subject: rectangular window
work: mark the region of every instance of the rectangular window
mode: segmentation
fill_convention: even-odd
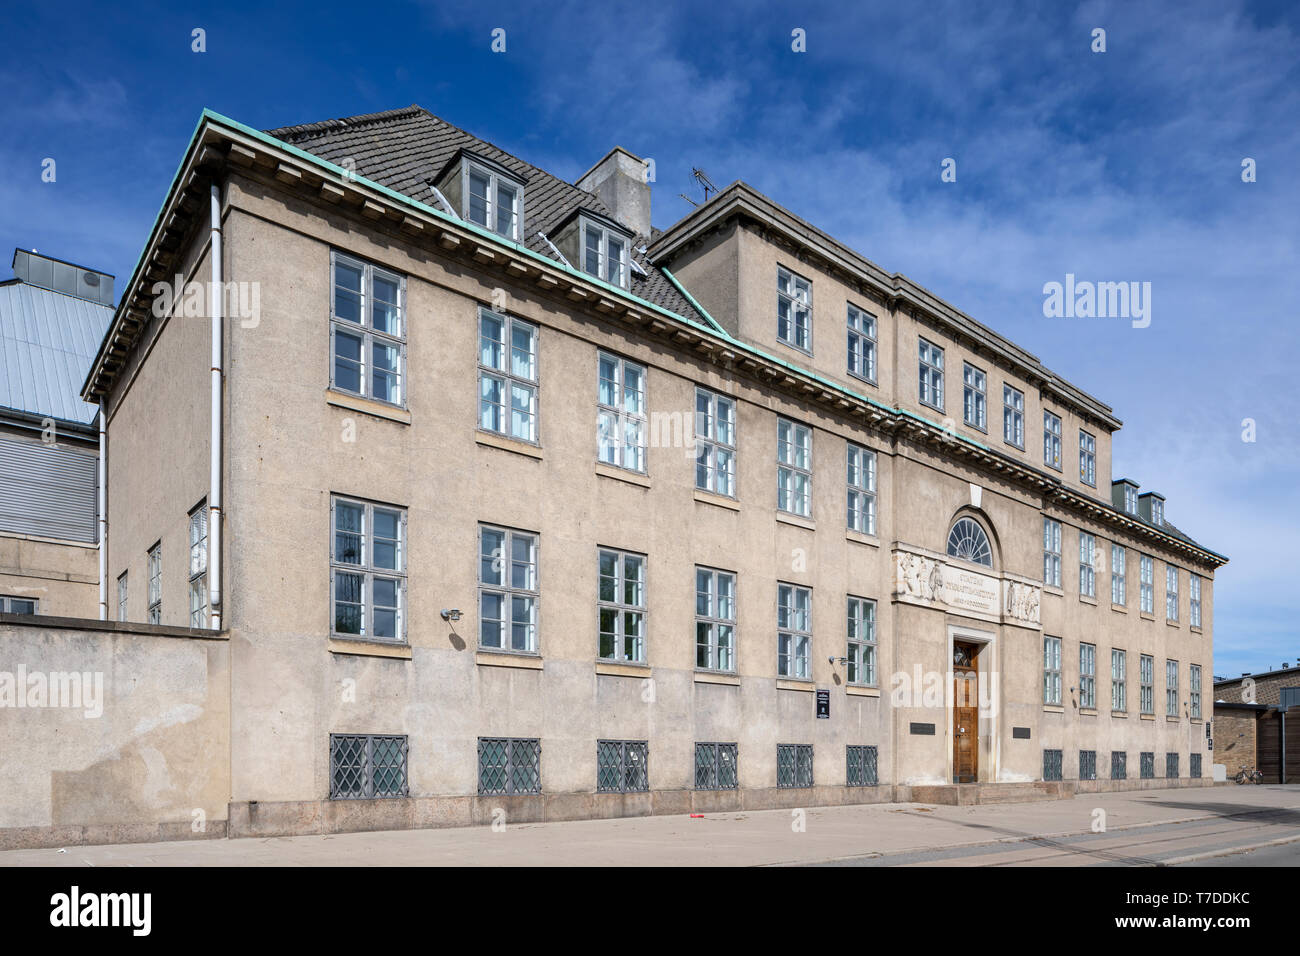
[[[1125,484],[1123,493],[1124,507],[1125,512],[1131,515],[1136,515],[1138,510],[1138,499],[1136,490],[1133,486]]]
[[[332,291],[331,301],[332,387],[394,405],[403,405],[405,365],[405,280],[402,276],[337,251],[331,251]]]
[[[208,626],[208,596],[206,580],[207,558],[207,526],[208,512],[204,501],[189,516],[189,627],[194,628],[204,628]]]
[[[1024,439],[1024,396],[1022,392],[1009,385],[1004,384],[1004,441],[1024,451],[1025,446]]]
[[[777,788],[809,788],[813,786],[813,745],[806,745],[777,744]]]
[[[964,363],[963,372],[963,406],[965,423],[982,431],[987,431],[987,412],[986,373],[968,363]]]
[[[1154,779],[1154,752],[1140,752],[1140,775],[1141,779]]]
[[[811,286],[807,280],[778,266],[778,321],[777,336],[780,341],[806,352],[811,352]]]
[[[1189,668],[1189,698],[1191,719],[1201,719],[1202,715],[1201,704],[1201,665],[1191,664]]]
[[[737,743],[696,742],[695,747],[695,790],[737,790]]]
[[[1111,751],[1111,779],[1116,780],[1122,780],[1126,779],[1126,773],[1127,753],[1123,751]]]
[[[876,382],[876,358],[877,341],[876,320],[874,316],[850,304],[847,308],[847,336],[848,374],[872,383]]]
[[[147,568],[148,574],[148,624],[161,624],[161,543],[157,543],[148,552]]]
[[[1079,449],[1080,481],[1095,488],[1096,482],[1096,446],[1095,437],[1086,431],[1080,430],[1079,435]]]
[[[735,672],[735,574],[696,566],[696,667],[700,669]]]
[[[528,653],[537,653],[538,571],[538,539],[536,535],[497,527],[480,526],[479,594],[480,602],[480,647]]]
[[[1166,753],[1166,779],[1177,779],[1179,775],[1179,755],[1176,753]]]
[[[1063,777],[1063,751],[1059,749],[1043,749],[1043,781],[1060,781]]]
[[[1198,779],[1202,776],[1202,755],[1198,753],[1189,755],[1189,775],[1191,778]]]
[[[878,785],[878,755],[876,746],[863,746],[847,745],[846,750],[846,786],[870,787]]]
[[[407,770],[408,738],[404,735],[352,735],[330,734],[330,799],[371,799],[408,796],[408,777]]]
[[[599,635],[599,657],[608,660],[643,663],[645,659],[645,618],[646,596],[645,558],[641,555],[600,548],[598,555],[599,574],[598,609]]]
[[[1140,655],[1140,713],[1146,715],[1154,715],[1154,658],[1148,655]]]
[[[1111,649],[1112,689],[1111,693],[1112,701],[1111,709],[1115,712],[1122,713],[1127,711],[1126,651],[1117,649]]]
[[[540,741],[536,739],[496,738],[478,738],[479,777],[479,795],[525,794],[540,793]]]
[[[735,469],[736,439],[735,402],[730,398],[697,387],[696,394],[695,434],[696,460],[696,488],[731,497],[735,497]]]
[[[1081,750],[1079,754],[1079,780],[1093,780],[1097,779],[1096,772],[1096,751],[1088,750]]]
[[[1048,411],[1044,411],[1044,462],[1047,466],[1059,471],[1062,467],[1062,425],[1060,417]]]
[[[613,285],[628,288],[628,257],[629,243],[627,238],[611,230],[598,225],[584,218],[582,222],[583,264],[584,271]]]
[[[489,167],[467,162],[465,168],[465,218],[508,239],[518,242],[520,222],[524,199],[523,185],[515,180],[508,179]]]
[[[1167,620],[1176,622],[1179,618],[1178,595],[1178,572],[1175,566],[1167,565],[1166,572],[1166,612]]]
[[[1094,644],[1080,643],[1080,674],[1079,705],[1081,709],[1096,710],[1096,649]]]
[[[597,792],[648,792],[648,743],[644,741],[621,741],[597,740]]]
[[[921,403],[940,411],[944,409],[944,389],[943,370],[944,354],[943,349],[922,338],[919,342],[919,399]]]
[[[875,452],[858,446],[850,442],[847,447],[847,529],[870,535],[876,534],[876,473],[877,457]]]
[[[1062,702],[1061,660],[1062,650],[1062,643],[1060,637],[1044,637],[1044,695],[1043,699],[1045,704],[1059,706]]]
[[[811,590],[788,584],[778,584],[778,676],[805,679],[810,678],[811,626]]]
[[[1126,549],[1121,545],[1113,543],[1111,549],[1111,603],[1121,606],[1126,606]]]
[[[1152,522],[1158,526],[1163,526],[1163,502],[1158,498],[1152,496],[1151,503],[1151,510]]]
[[[36,615],[38,607],[38,600],[11,596],[0,596],[0,613],[28,615]]]
[[[646,371],[644,366],[601,352],[598,359],[598,455],[600,461],[643,474],[646,469],[646,429],[645,392]]]
[[[1060,523],[1052,519],[1044,517],[1044,582],[1046,586],[1061,587],[1061,567],[1062,533]]]
[[[398,642],[405,641],[405,541],[406,511],[400,508],[335,497],[332,501],[333,519],[333,543],[331,565],[333,592],[333,634]]]
[[[848,642],[847,679],[850,684],[873,686],[877,684],[876,663],[876,601],[849,596],[847,600],[847,634]]]
[[[1189,578],[1189,599],[1190,603],[1189,614],[1189,624],[1194,627],[1200,627],[1202,623],[1201,592],[1201,578],[1193,573]]]
[[[1095,578],[1096,543],[1094,535],[1079,531],[1079,592],[1081,596],[1096,598]]]
[[[1152,557],[1145,555],[1140,555],[1140,611],[1147,613],[1154,614],[1154,562]]]
[[[480,345],[479,364],[479,428],[531,443],[537,443],[537,328],[529,323],[479,308]]]
[[[1178,717],[1178,662],[1174,660],[1167,660],[1166,665],[1166,716]]]
[[[128,572],[124,572],[117,578],[117,620],[124,623],[127,619]]]
[[[778,418],[778,509],[805,517],[811,517],[812,432],[809,427]]]

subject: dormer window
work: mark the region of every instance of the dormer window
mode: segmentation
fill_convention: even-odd
[[[1134,515],[1138,514],[1138,498],[1137,489],[1130,485],[1124,486],[1124,509],[1127,514]]]
[[[453,210],[457,210],[463,219],[496,233],[511,241],[521,241],[524,201],[524,182],[498,164],[469,152],[462,152],[439,179],[437,186]]]
[[[554,235],[555,246],[567,262],[596,278],[623,289],[628,289],[631,265],[632,235],[610,220],[589,210],[577,210],[563,221]]]
[[[1163,526],[1163,502],[1156,498],[1152,498],[1151,503],[1151,515],[1152,523],[1158,526]]]
[[[611,284],[623,288],[627,286],[629,240],[624,236],[584,218],[581,220],[582,238],[582,267],[584,271]]]

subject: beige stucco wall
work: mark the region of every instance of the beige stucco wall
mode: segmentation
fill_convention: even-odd
[[[39,538],[0,532],[0,594],[39,601],[38,614],[74,617],[98,617],[98,551],[94,544]]]
[[[202,638],[172,629],[69,620],[17,623],[12,616],[0,623],[0,735],[6,743],[0,755],[0,847],[223,836],[228,795],[229,659],[227,642],[213,634]],[[103,690],[89,697],[60,698],[61,707],[28,695],[19,707],[15,694],[20,676],[46,678],[58,674],[81,674],[86,687]]]
[[[257,328],[228,330],[228,616],[233,654],[233,800],[320,801],[328,794],[328,736],[332,731],[410,734],[411,794],[462,796],[475,792],[477,736],[543,737],[543,789],[579,793],[594,789],[596,739],[649,739],[652,788],[689,788],[695,740],[739,741],[741,787],[773,787],[776,743],[814,743],[817,784],[843,784],[845,743],[877,745],[882,782],[931,783],[945,780],[950,758],[946,707],[890,710],[888,677],[914,667],[946,674],[952,627],[991,631],[986,667],[997,667],[1001,691],[997,721],[981,728],[981,780],[1027,780],[1041,777],[1043,747],[1063,747],[1067,779],[1077,774],[1077,749],[1097,749],[1099,777],[1109,775],[1109,749],[1127,749],[1134,778],[1138,751],[1193,747],[1199,730],[1189,720],[1163,721],[1164,657],[1177,656],[1185,692],[1187,661],[1202,663],[1205,708],[1210,695],[1210,638],[1163,622],[1163,566],[1156,566],[1157,621],[1137,620],[1137,553],[1129,552],[1129,613],[1078,601],[1075,518],[1064,519],[1062,593],[1044,598],[1043,631],[1064,637],[1064,685],[1077,687],[1078,641],[1096,641],[1098,700],[1109,704],[1109,647],[1129,650],[1129,717],[1045,711],[1041,703],[1042,632],[892,603],[894,541],[941,552],[953,515],[970,505],[972,481],[984,490],[981,510],[1000,546],[995,571],[1041,579],[1043,499],[967,470],[944,452],[878,436],[735,374],[588,316],[568,304],[366,226],[346,210],[315,206],[242,177],[231,181],[226,278],[261,283],[262,317]],[[724,507],[694,494],[690,458],[682,447],[651,447],[647,480],[615,476],[595,463],[595,371],[598,346],[647,364],[649,409],[688,414],[696,382],[738,397],[738,507]],[[408,509],[408,659],[367,655],[367,649],[329,642],[330,492],[398,505]],[[408,276],[407,424],[329,394],[329,251],[331,244]],[[509,312],[540,325],[539,449],[500,446],[476,433],[476,305],[503,288]],[[476,546],[479,521],[540,534],[540,666],[477,655]],[[595,552],[600,545],[648,555],[647,666],[621,675],[597,673]],[[693,671],[693,569],[697,563],[738,572],[738,686],[703,683]],[[779,521],[775,509],[776,418],[779,414],[814,427],[813,522]],[[778,580],[813,587],[813,680],[797,690],[777,687],[775,623]],[[881,696],[849,696],[843,670],[844,598],[848,592],[878,601]],[[881,526],[875,540],[854,540],[844,531],[843,474],[846,438],[877,450]],[[1137,719],[1137,653],[1155,655],[1157,721]],[[814,719],[814,687],[832,689],[831,720]],[[990,367],[990,418],[1000,421],[1000,382]],[[842,345],[842,316],[813,342]],[[880,317],[882,357],[891,354],[892,318]],[[908,733],[912,719],[937,724],[933,738]],[[1035,407],[1027,407],[1027,448],[1036,450]],[[465,612],[454,630],[437,613],[448,606]],[[755,312],[743,303],[756,284],[742,281],[740,316]],[[1099,485],[1109,475],[1099,431]],[[1031,740],[1011,740],[1012,726],[1030,726]],[[1109,575],[1098,570],[1098,594],[1109,597]],[[814,308],[834,299],[821,284]],[[1213,614],[1207,579],[1204,620]],[[1068,417],[1064,460],[1072,461]],[[885,383],[895,363],[880,363]]]

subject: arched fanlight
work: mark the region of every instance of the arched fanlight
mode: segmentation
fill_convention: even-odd
[[[971,518],[963,517],[954,524],[948,537],[947,548],[948,555],[978,564],[992,567],[991,548],[986,534],[982,527]]]

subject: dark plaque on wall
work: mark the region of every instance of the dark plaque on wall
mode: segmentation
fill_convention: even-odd
[[[816,717],[820,719],[829,719],[830,713],[830,693],[829,689],[816,689]]]
[[[910,725],[910,733],[913,735],[935,735],[935,724],[931,723],[922,723],[912,722]]]
[[[1013,739],[1030,739],[1031,735],[1031,729],[1027,727],[1013,727]]]

